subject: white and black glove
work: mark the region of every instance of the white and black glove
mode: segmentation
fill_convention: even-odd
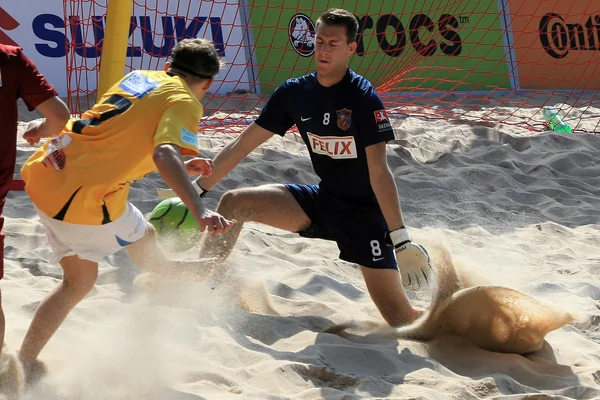
[[[433,268],[431,267],[429,254],[424,247],[411,241],[407,230],[405,227],[389,232],[386,238],[386,242],[390,245],[394,246],[398,266],[404,287],[409,287],[414,289],[418,289],[423,285],[428,285],[434,274]]]

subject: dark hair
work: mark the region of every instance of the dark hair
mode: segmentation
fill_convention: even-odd
[[[213,43],[206,39],[194,38],[196,39],[186,39],[182,40],[173,48],[171,56],[171,63],[170,68],[201,79],[209,79],[217,75],[220,70],[224,65],[218,54],[216,49]]]
[[[332,26],[342,26],[346,28],[346,32],[348,43],[356,42],[359,24],[355,16],[351,13],[344,9],[334,8],[330,8],[320,16],[316,23],[316,27],[321,23]]]

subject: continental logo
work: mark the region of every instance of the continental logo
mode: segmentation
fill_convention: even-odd
[[[539,30],[539,36],[541,44],[548,55],[556,59],[566,58],[571,51],[600,51],[600,15],[593,15],[588,17],[584,24],[567,22],[560,14],[554,13],[547,13],[540,19]]]

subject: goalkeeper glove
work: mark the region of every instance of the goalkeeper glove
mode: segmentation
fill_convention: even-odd
[[[389,232],[386,238],[386,242],[390,245],[394,246],[398,266],[404,287],[410,287],[414,289],[418,289],[425,284],[429,285],[429,280],[434,276],[434,271],[430,263],[430,258],[426,249],[422,246],[411,241],[407,229],[403,226],[402,228]]]

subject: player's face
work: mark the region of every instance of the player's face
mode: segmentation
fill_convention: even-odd
[[[349,56],[353,54],[356,49],[356,42],[348,43],[345,26],[331,26],[321,22],[316,28],[315,53],[315,59],[317,66],[317,72],[324,75],[334,72],[334,73],[345,69],[348,63]]]

